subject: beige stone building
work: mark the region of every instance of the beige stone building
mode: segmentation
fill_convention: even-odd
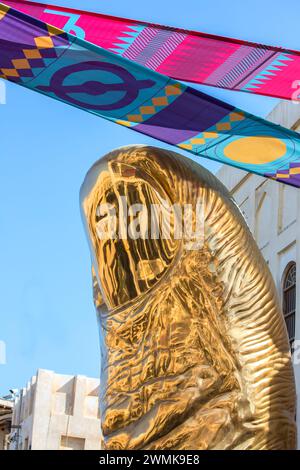
[[[230,191],[240,208],[269,267],[275,282],[285,317],[291,345],[294,352],[293,358],[298,398],[297,420],[298,428],[298,448],[300,448],[300,298],[298,294],[300,283],[300,190],[247,172],[223,165],[216,175]],[[267,119],[275,123],[300,132],[300,106],[290,102],[281,102],[269,115]]]
[[[27,449],[38,450],[99,450],[101,441],[99,413],[98,408],[99,380],[82,376],[60,375],[50,371],[40,369],[27,385],[21,392],[15,403],[12,424],[12,432],[10,436],[10,450],[23,450]]]
[[[13,408],[13,403],[11,400],[1,399],[0,397],[0,450],[6,450],[8,449],[9,441],[9,436],[11,429],[12,418]]]

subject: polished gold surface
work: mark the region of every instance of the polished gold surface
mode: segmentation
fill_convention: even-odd
[[[178,154],[153,147],[133,146],[111,152],[94,165],[87,175],[81,190],[81,207],[92,254],[94,295],[100,329],[101,349],[101,420],[105,449],[291,449],[295,447],[295,388],[286,330],[271,274],[257,247],[243,218],[224,186],[207,170]],[[148,238],[144,235],[138,239],[120,236],[124,220],[131,222],[134,217],[120,212],[120,196],[125,197],[129,204],[139,203],[148,208],[163,201],[183,207],[188,204],[195,208],[195,200],[201,201],[205,218],[202,244],[191,249],[189,235],[176,236],[176,212],[170,216],[170,237]],[[99,226],[105,226],[107,214],[99,212],[99,204],[111,203],[116,209],[120,237],[103,239],[99,235]]]

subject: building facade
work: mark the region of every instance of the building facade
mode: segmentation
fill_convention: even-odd
[[[15,403],[12,421],[12,431],[10,437],[10,450],[97,450],[101,448],[100,422],[98,405],[99,385],[99,380],[82,376],[60,375],[50,371],[40,369],[27,385],[21,392]]]
[[[9,436],[11,429],[13,411],[13,402],[10,400],[8,400],[0,398],[0,450],[7,450],[9,445]]]
[[[300,281],[300,190],[247,172],[223,165],[216,175],[230,191],[240,208],[257,243],[269,267],[275,282],[285,318],[292,350],[298,400],[297,413],[298,434],[300,433],[300,295],[299,291]],[[267,119],[273,122],[300,132],[300,106],[290,102],[281,102],[270,114]],[[300,436],[298,436],[298,448],[300,448]]]

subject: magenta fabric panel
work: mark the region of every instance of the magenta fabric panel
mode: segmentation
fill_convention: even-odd
[[[7,0],[6,4],[16,9],[83,39],[146,67],[175,79],[223,88],[276,97],[289,100],[298,98],[300,70],[300,52],[286,50],[264,45],[174,28],[146,23],[141,21],[114,17],[95,13],[20,0],[14,1]]]

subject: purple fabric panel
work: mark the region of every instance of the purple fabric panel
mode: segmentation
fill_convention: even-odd
[[[180,96],[171,104],[147,120],[147,128],[154,127],[168,128],[169,135],[172,137],[171,143],[179,143],[198,134],[206,130],[217,123],[235,109],[230,105],[220,101],[212,97],[205,95],[199,91],[188,87],[184,93]],[[136,127],[137,130],[141,130],[145,124],[141,124]],[[156,134],[160,130],[154,130]]]
[[[147,135],[158,139],[165,142],[172,144],[177,144],[195,136],[199,132],[177,129],[172,129],[168,127],[148,125],[148,120],[147,123],[138,125],[134,127],[134,130],[138,131]]]
[[[10,9],[8,14],[7,14],[1,19],[0,40],[10,41],[19,45],[36,47],[34,39],[36,37],[48,35],[47,25],[33,18],[29,24],[24,19],[24,15],[16,10]],[[63,33],[61,36],[53,36],[53,44],[56,46],[64,45],[70,43]],[[16,28],[16,23],[23,26]]]

